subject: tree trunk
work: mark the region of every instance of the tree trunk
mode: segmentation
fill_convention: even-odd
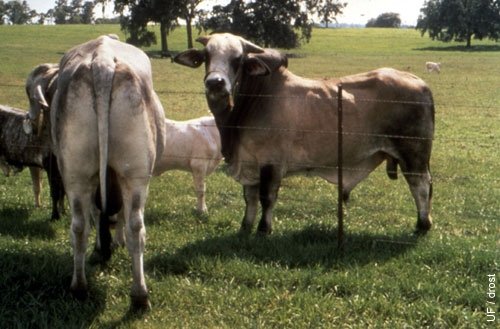
[[[186,15],[186,20],[187,38],[187,47],[188,49],[193,48],[192,31],[191,21],[191,17],[188,15]]]
[[[467,39],[466,49],[467,47],[468,49],[471,48],[471,44],[472,34],[468,34]]]
[[[161,44],[161,56],[164,57],[169,57],[170,55],[168,48],[167,37],[167,25],[166,23],[162,21],[160,24]]]

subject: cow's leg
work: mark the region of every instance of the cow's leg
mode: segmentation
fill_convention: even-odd
[[[115,247],[124,247],[126,243],[126,241],[124,227],[125,222],[123,212],[123,208],[116,216],[115,234],[113,242]]]
[[[206,187],[204,179],[205,179],[205,174],[202,169],[195,168],[194,167],[192,171],[193,181],[194,187],[197,198],[197,211],[200,213],[204,214],[208,212],[208,209],[207,209],[205,197]]]
[[[425,233],[432,227],[432,221],[430,213],[431,211],[432,187],[432,181],[428,165],[417,166],[415,165],[405,165],[404,168],[402,166],[402,170],[416,204],[418,216],[416,227],[416,233]]]
[[[262,208],[262,216],[258,226],[257,234],[270,234],[272,231],[272,219],[273,209],[276,202],[281,182],[281,178],[276,168],[270,165],[262,167],[260,174],[260,184],[259,193],[260,201]]]
[[[36,208],[40,207],[40,194],[42,185],[41,176],[41,169],[37,167],[29,167],[29,169],[32,181],[32,187],[34,195],[34,202]]]
[[[245,204],[246,204],[244,217],[242,222],[240,231],[243,233],[250,233],[252,229],[255,219],[257,215],[259,198],[259,185],[244,185],[243,189]]]
[[[45,169],[47,173],[52,204],[52,212],[51,219],[55,220],[60,218],[60,213],[64,213],[64,200],[65,192],[60,172],[58,168],[57,161],[56,157],[52,154],[45,158],[43,164]]]
[[[150,308],[147,289],[145,281],[143,266],[143,257],[145,245],[146,231],[144,221],[144,209],[147,196],[148,180],[143,178],[125,178],[122,185],[123,199],[123,212],[125,220],[126,242],[129,253],[132,259],[132,269],[133,281],[131,291],[131,301],[133,310],[145,310]]]
[[[409,173],[404,175],[409,185],[412,194],[416,204],[418,216],[416,227],[416,233],[426,233],[430,229],[432,225],[432,221],[430,213],[431,211],[432,187],[432,182],[431,177],[429,172],[421,174],[419,173]]]
[[[80,189],[81,193],[72,189],[72,193],[68,193],[72,212],[71,229],[70,228],[72,247],[73,245],[74,270],[70,289],[75,297],[78,299],[85,299],[87,296],[87,282],[85,274],[85,257],[87,246],[90,227],[89,224],[90,218],[91,194],[89,190]]]

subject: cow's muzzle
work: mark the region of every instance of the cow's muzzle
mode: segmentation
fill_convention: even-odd
[[[207,73],[204,80],[205,85],[205,89],[208,96],[215,97],[227,97],[230,93],[229,84],[225,75],[223,72],[216,71],[212,71]]]

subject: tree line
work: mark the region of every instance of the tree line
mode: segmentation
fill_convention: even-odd
[[[344,9],[348,4],[339,0],[231,0],[225,5],[213,5],[211,9],[207,9],[211,1],[203,0],[57,0],[55,6],[43,14],[29,8],[27,1],[8,1],[0,0],[0,25],[5,23],[18,24],[38,23],[69,24],[83,24],[108,22],[119,23],[127,38],[127,42],[139,46],[148,46],[157,42],[156,35],[148,26],[152,23],[160,25],[160,40],[162,54],[168,55],[168,34],[183,23],[186,27],[187,47],[193,47],[193,27],[200,33],[204,31],[229,32],[238,34],[267,47],[292,48],[310,40],[315,19],[327,27]],[[453,40],[466,43],[469,48],[473,39],[489,38],[497,41],[500,37],[500,0],[426,0],[420,12],[416,27],[423,35],[427,33],[431,38],[446,42]],[[402,24],[398,13],[384,13],[368,21],[365,27],[385,27],[398,28]],[[95,19],[94,10],[97,5],[102,5],[103,12],[106,4],[114,3],[114,11],[118,16],[113,19]]]
[[[99,1],[93,1],[73,0],[69,4],[67,0],[57,0],[54,8],[50,9],[46,12],[39,12],[31,9],[26,1],[15,1],[17,0],[6,1],[0,0],[0,25],[5,24],[43,24],[47,23],[62,24],[89,24],[94,22],[94,10],[95,4]]]

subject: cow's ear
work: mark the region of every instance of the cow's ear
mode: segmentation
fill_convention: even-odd
[[[177,63],[186,66],[193,68],[196,68],[200,66],[205,60],[205,56],[204,52],[196,49],[190,49],[176,55],[173,60]]]
[[[210,39],[210,36],[201,36],[197,38],[196,41],[204,45],[205,47]]]
[[[240,40],[246,53],[263,53],[265,50],[259,46],[245,39],[240,37]]]
[[[252,76],[264,76],[270,74],[271,71],[267,64],[259,58],[254,56],[250,56],[245,59],[244,66],[244,68],[246,73]]]

